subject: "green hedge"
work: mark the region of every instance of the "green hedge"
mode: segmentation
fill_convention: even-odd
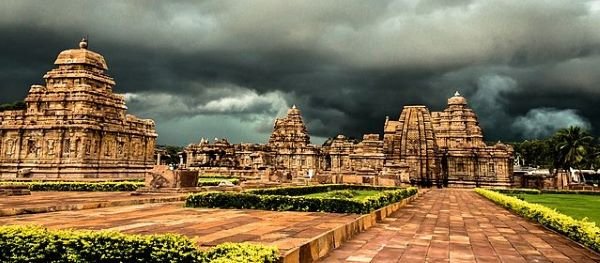
[[[31,191],[134,191],[138,188],[144,186],[144,182],[44,182],[40,181],[20,182],[16,182],[2,181],[0,185],[27,185]]]
[[[232,175],[213,174],[199,174],[198,178],[230,178],[228,179],[234,178],[238,178]]]
[[[523,217],[536,221],[545,226],[567,236],[572,239],[585,245],[592,249],[600,252],[600,228],[593,223],[586,220],[576,220],[571,217],[558,212],[556,210],[537,204],[532,204],[522,200],[493,191],[478,188],[474,190],[483,196]]]
[[[250,190],[248,192],[255,194],[264,195],[282,195],[297,196],[317,193],[333,191],[340,190],[377,190],[381,191],[390,190],[398,190],[403,188],[378,186],[356,185],[332,184],[328,184],[324,185],[304,186],[270,188]]]
[[[67,230],[50,230],[37,226],[14,226],[0,226],[0,262],[41,262],[101,262],[195,262],[277,262],[279,256],[276,248],[262,245],[225,243],[204,251],[198,250],[194,242],[184,236],[171,234],[151,235],[134,235],[111,231]]]
[[[328,189],[337,190],[362,188],[363,189],[378,189],[378,187],[368,187],[346,186],[346,188],[334,185],[328,186],[315,186],[321,190],[314,192],[306,187],[296,187],[272,189],[263,189],[239,193],[235,192],[213,192],[193,194],[189,195],[186,200],[186,207],[205,207],[272,210],[279,211],[304,211],[319,212],[352,213],[364,214],[399,201],[415,194],[419,191],[415,188],[399,189],[381,191],[381,193],[368,197],[362,200],[339,198],[326,198],[298,196],[301,190],[305,194],[323,192]],[[284,192],[290,192],[290,195],[285,195]]]
[[[208,186],[217,186],[223,181],[228,181],[235,185],[239,185],[239,179],[229,178],[225,178],[209,177],[212,179],[216,179],[213,181],[201,181],[201,178],[198,179],[197,187]],[[223,180],[218,180],[221,179]]]
[[[501,193],[506,194],[512,195],[517,194],[539,194],[543,193],[539,190],[535,189],[520,188],[508,189],[502,189],[496,188],[498,189],[490,189],[490,190]]]

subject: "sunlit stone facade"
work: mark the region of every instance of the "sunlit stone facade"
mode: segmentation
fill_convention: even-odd
[[[146,171],[152,167],[156,134],[154,121],[127,114],[124,96],[113,93],[114,80],[105,73],[108,67],[103,56],[87,49],[87,41],[82,40],[78,48],[62,51],[54,63],[57,67],[44,74],[45,85],[32,85],[25,100],[26,106],[25,110],[13,110],[0,112],[0,178],[63,178],[67,179],[92,178],[143,178]]]
[[[339,135],[326,141],[322,146],[311,145],[309,135],[303,121],[300,110],[295,106],[288,110],[287,117],[275,120],[273,132],[267,144],[242,144],[232,145],[222,139],[211,143],[204,139],[198,144],[191,144],[185,150],[187,166],[212,171],[214,167],[220,167],[222,171],[236,171],[240,174],[250,174],[268,169],[282,172],[292,178],[305,176],[311,170],[320,177],[330,177],[332,182],[381,182],[388,180],[386,184],[412,184],[469,187],[480,186],[508,186],[512,175],[512,159],[513,151],[510,146],[500,143],[493,146],[486,146],[475,113],[468,106],[465,98],[457,93],[449,99],[447,108],[440,112],[430,112],[426,106],[405,106],[397,120],[385,119],[383,139],[379,134],[365,134],[361,140],[352,139]],[[338,179],[341,174],[344,178]]]

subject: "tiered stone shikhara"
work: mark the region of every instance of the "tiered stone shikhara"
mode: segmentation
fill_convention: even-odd
[[[126,114],[125,96],[113,93],[114,80],[104,72],[108,69],[104,58],[99,54],[87,49],[87,42],[84,38],[78,48],[62,51],[54,63],[57,67],[44,74],[46,85],[32,85],[25,101],[26,109],[0,112],[0,178],[28,177],[35,178],[142,178],[153,163],[156,134],[154,121],[147,119],[140,119],[132,115]]]
[[[509,186],[511,182],[513,149],[509,146],[501,143],[491,146],[486,145],[475,114],[467,105],[466,99],[457,93],[448,100],[448,107],[442,112],[431,112],[424,106],[405,106],[396,122],[386,118],[383,139],[377,134],[366,134],[360,142],[340,135],[327,141],[321,147],[310,144],[310,139],[298,108],[292,106],[286,117],[275,121],[274,130],[267,144],[229,144],[224,138],[212,144],[203,139],[199,144],[192,144],[185,148],[186,164],[189,169],[198,169],[207,173],[228,173],[239,176],[258,175],[268,170],[270,175],[274,171],[284,174],[279,180],[288,180],[312,173],[325,182],[369,183],[393,185],[408,184],[466,186]]]

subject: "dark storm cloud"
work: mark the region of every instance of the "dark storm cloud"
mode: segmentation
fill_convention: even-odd
[[[264,141],[272,128],[273,118],[284,115],[287,107],[296,104],[301,108],[315,143],[341,132],[357,138],[364,133],[380,132],[386,115],[396,119],[403,105],[426,104],[433,110],[443,110],[448,97],[458,90],[466,97],[478,114],[488,140],[509,140],[543,135],[566,125],[584,125],[597,133],[600,122],[598,109],[600,54],[600,4],[596,1],[486,1],[480,0],[418,1],[264,1],[51,1],[4,1],[0,9],[0,74],[4,102],[23,99],[30,84],[39,83],[59,51],[74,46],[82,35],[90,35],[90,48],[104,55],[117,82],[116,91],[126,94],[130,113],[156,119],[160,143],[184,144],[206,137],[228,137],[235,141]]]

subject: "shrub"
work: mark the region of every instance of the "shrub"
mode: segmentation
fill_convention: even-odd
[[[359,192],[356,190],[337,190],[339,191],[334,191],[330,192],[325,196],[332,198],[353,198],[358,195],[359,195]]]
[[[228,181],[235,185],[238,185],[240,181],[238,180],[240,179],[226,178],[210,177],[210,180],[207,180],[203,181],[202,178],[198,178],[197,186],[199,187],[206,186],[217,186],[223,181]]]
[[[558,212],[556,210],[537,204],[532,204],[522,200],[493,191],[478,188],[474,190],[483,196],[523,217],[536,221],[545,226],[567,236],[572,239],[585,245],[592,249],[600,252],[600,228],[593,223],[586,220],[576,220],[571,217]]]
[[[226,243],[204,251],[198,250],[194,242],[184,236],[171,234],[151,235],[133,235],[110,231],[68,230],[51,230],[38,226],[0,226],[0,262],[108,262],[258,262],[276,262],[278,258],[277,248],[254,244],[238,244]]]
[[[13,182],[5,181],[0,183],[0,185],[27,185],[30,191],[134,191],[138,188],[144,186],[144,182],[74,182],[45,182],[39,181],[17,182]]]
[[[500,189],[502,188],[497,188],[495,189],[490,189],[490,190],[501,193],[506,194],[512,195],[523,194],[541,194],[541,191],[536,189],[519,188],[509,189],[511,188]]]
[[[295,196],[312,194],[317,193],[334,191],[339,190],[377,190],[381,191],[386,190],[392,190],[403,189],[396,187],[370,186],[364,185],[355,185],[333,184],[328,184],[324,185],[305,186],[283,187],[262,189],[258,189],[247,191],[256,194],[279,195],[284,195]]]
[[[282,211],[304,211],[319,212],[352,213],[365,214],[382,207],[399,201],[415,194],[419,191],[415,188],[410,188],[404,189],[394,188],[383,191],[375,195],[368,197],[363,200],[332,198],[312,197],[299,196],[299,192],[314,193],[314,189],[310,189],[310,187],[288,187],[284,188],[255,190],[240,193],[234,192],[213,192],[192,194],[187,197],[186,202],[186,207],[208,207],[269,210]],[[322,192],[330,188],[326,187],[337,188],[344,187],[354,189],[358,188],[365,189],[379,189],[378,187],[358,186],[331,185],[329,186],[314,186]],[[284,195],[287,191],[296,195]]]

